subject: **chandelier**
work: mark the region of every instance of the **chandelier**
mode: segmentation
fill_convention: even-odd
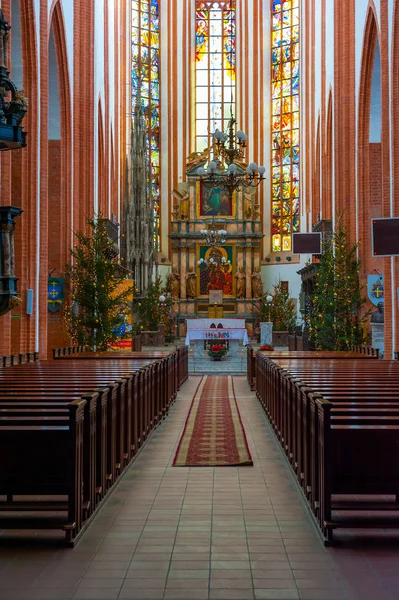
[[[202,229],[200,233],[205,243],[210,249],[209,258],[200,258],[197,262],[197,267],[218,268],[222,266],[229,266],[231,263],[223,254],[220,248],[226,241],[227,235],[227,231],[223,229],[218,230],[211,227],[211,229]]]
[[[223,229],[218,230],[212,229],[208,230],[203,228],[200,233],[203,238],[206,245],[210,247],[216,247],[221,245],[226,242],[227,231]]]
[[[264,174],[266,170],[264,166],[258,166],[255,162],[251,162],[249,166],[245,167],[245,155],[244,151],[248,137],[244,131],[240,130],[236,132],[235,127],[236,121],[233,114],[229,120],[227,133],[216,129],[214,136],[214,159],[209,162],[207,170],[202,166],[197,169],[197,173],[200,177],[200,181],[208,188],[222,187],[228,190],[231,198],[234,191],[239,191],[245,188],[252,187],[256,187],[265,179]]]

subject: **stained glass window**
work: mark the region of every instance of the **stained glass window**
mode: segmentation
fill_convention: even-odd
[[[272,166],[272,251],[292,251],[292,233],[299,232],[299,0],[272,0]]]
[[[159,75],[159,0],[132,0],[132,110],[134,110],[139,89],[145,116],[147,136],[148,161],[151,167],[151,175],[148,184],[148,196],[152,198],[154,205],[154,240],[156,248],[160,248],[159,206],[160,196],[160,154],[159,150],[160,128]]]
[[[213,133],[218,129],[225,130],[235,104],[235,0],[231,0],[215,2],[205,2],[197,0],[196,5],[196,145],[196,151],[201,151],[210,146]]]

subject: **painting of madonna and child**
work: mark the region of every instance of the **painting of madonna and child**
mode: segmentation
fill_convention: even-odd
[[[200,267],[200,276],[197,282],[197,292],[198,296],[208,296],[210,291],[219,290],[223,292],[223,296],[233,296],[235,292],[234,268],[235,262],[235,247],[231,246],[216,247],[216,252],[220,254],[220,259],[225,258],[224,262],[220,261],[210,268],[205,265]],[[198,259],[210,260],[211,256],[212,248],[200,245],[197,250]]]
[[[219,187],[208,189],[201,182],[198,187],[197,206],[198,217],[227,217],[231,218],[235,217],[235,202],[236,204],[235,192],[231,198],[228,191],[222,187]]]

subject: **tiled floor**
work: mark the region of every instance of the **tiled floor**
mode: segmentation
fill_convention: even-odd
[[[359,532],[357,541],[347,535],[343,547],[324,549],[308,518],[297,490],[253,393],[249,392],[245,377],[235,377],[236,392],[255,467],[227,468],[172,468],[171,464],[190,403],[199,378],[192,377],[182,390],[169,418],[153,436],[78,546],[72,550],[33,544],[21,545],[18,532],[14,533],[17,543],[10,547],[0,544],[0,598],[8,600],[21,599],[107,599],[268,600],[312,599],[383,600],[399,598],[399,534],[389,533],[372,538],[367,532]]]

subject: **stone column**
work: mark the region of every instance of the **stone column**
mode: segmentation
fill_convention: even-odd
[[[254,265],[252,259],[252,247],[250,246],[246,246],[246,297],[248,298],[252,298],[252,273],[254,269]]]

